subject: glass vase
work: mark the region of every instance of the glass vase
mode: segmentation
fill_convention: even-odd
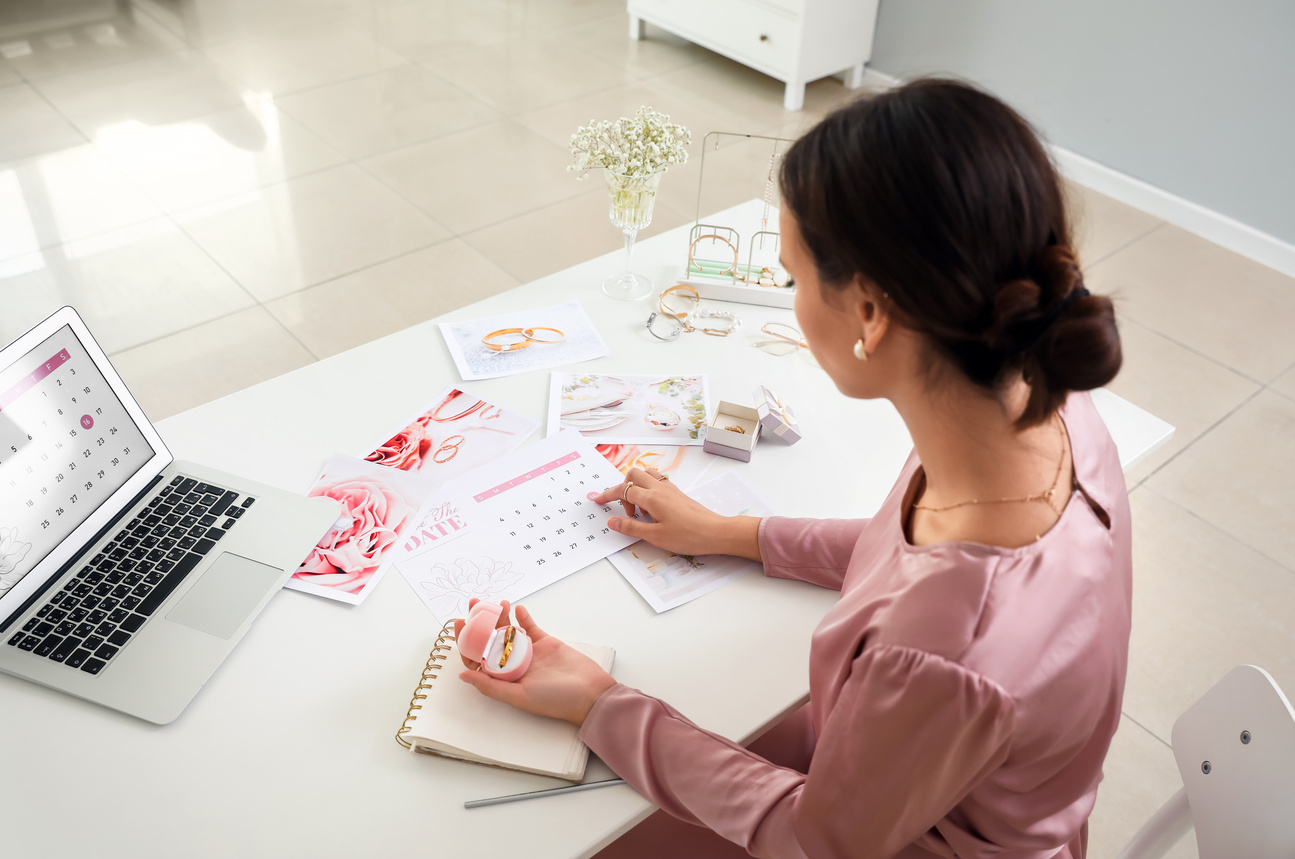
[[[609,219],[612,225],[622,230],[625,243],[625,269],[623,274],[604,280],[602,286],[604,293],[617,300],[641,300],[652,293],[652,281],[644,276],[633,272],[633,248],[637,232],[650,224],[658,187],[665,170],[642,176],[624,176],[605,169],[604,174],[609,193]]]

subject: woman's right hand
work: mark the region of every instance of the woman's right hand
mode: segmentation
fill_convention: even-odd
[[[625,482],[609,488],[592,500],[599,504],[621,503],[627,516],[610,518],[607,523],[614,530],[679,555],[726,554],[760,560],[758,541],[759,518],[745,516],[727,517],[710,510],[690,497],[654,468],[631,468]],[[638,508],[647,512],[654,521],[646,522],[632,518]]]

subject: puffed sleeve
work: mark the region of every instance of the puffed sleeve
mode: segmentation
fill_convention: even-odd
[[[646,798],[678,818],[707,826],[759,857],[847,857],[857,859],[890,857],[923,836],[1008,755],[1014,720],[1013,701],[996,683],[937,656],[907,648],[879,644],[865,649],[854,661],[850,675],[818,739],[808,775],[774,765],[737,744],[699,728],[663,702],[620,685],[601,696],[582,727],[581,736],[591,749]]]
[[[869,519],[826,519],[766,517],[761,522],[758,532],[758,542],[766,575],[803,581],[834,589],[840,589],[853,551]]]

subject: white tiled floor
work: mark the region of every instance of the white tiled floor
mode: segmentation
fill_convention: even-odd
[[[57,3],[0,4],[0,32],[24,31],[0,46],[0,339],[8,340],[63,303],[77,304],[150,414],[164,417],[618,247],[598,176],[580,184],[567,171],[566,140],[578,124],[650,104],[694,129],[793,135],[850,95],[832,78],[809,85],[805,113],[786,114],[779,83],[655,29],[646,42],[630,43],[622,0],[135,0],[105,4],[102,20],[65,25],[53,18]],[[1139,211],[1076,186],[1071,191],[1090,286],[1118,297],[1127,364],[1112,389],[1177,425],[1174,441],[1128,474],[1135,517],[1135,621],[1124,719],[1112,748],[1092,824],[1091,856],[1109,858],[1179,782],[1167,739],[1176,715],[1233,664],[1257,662],[1295,693],[1295,407],[1295,282]],[[667,175],[649,234],[688,222],[696,211],[697,162]],[[718,187],[707,211],[754,196],[737,178],[759,168],[765,155],[738,147],[714,169]],[[1196,855],[1191,837],[1173,855]]]

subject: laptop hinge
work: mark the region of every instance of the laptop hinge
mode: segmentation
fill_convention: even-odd
[[[81,552],[69,560],[53,575],[48,578],[44,586],[37,589],[12,613],[0,624],[0,634],[4,633],[31,605],[41,598],[67,571],[78,564],[89,552]],[[160,473],[152,479],[128,504],[122,507],[120,512],[103,526],[85,545],[95,546],[105,534],[116,526],[158,483],[163,478]]]

